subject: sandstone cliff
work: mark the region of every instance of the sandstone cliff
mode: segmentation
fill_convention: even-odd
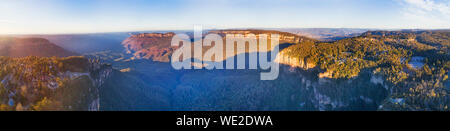
[[[275,62],[277,62],[281,64],[290,65],[288,66],[302,68],[306,70],[311,69],[316,67],[316,64],[314,63],[308,63],[306,58],[302,58],[294,57],[291,56],[286,53],[287,52],[286,50],[282,50],[277,56],[275,60]]]
[[[142,33],[144,34],[139,34],[133,35],[123,41],[122,44],[125,48],[128,54],[133,54],[133,58],[138,59],[150,59],[154,61],[165,62],[169,62],[170,60],[170,56],[173,52],[175,48],[170,45],[171,43],[172,37],[176,34],[172,33]]]
[[[154,61],[165,62],[170,62],[170,57],[173,52],[178,47],[173,47],[170,45],[173,37],[175,33],[170,32],[168,33],[148,33],[134,34],[129,37],[122,42],[122,44],[125,48],[128,54],[133,54],[133,59],[149,59]],[[213,30],[205,33],[203,37],[210,33],[218,34],[223,37],[224,42],[225,44],[225,36],[228,34],[240,34],[245,36],[249,34],[253,34],[259,38],[258,36],[265,33],[268,37],[271,34],[280,34],[280,41],[279,39],[280,44],[285,43],[297,43],[307,41],[315,41],[315,40],[289,33],[285,32],[276,31],[270,30]],[[205,46],[203,49],[203,53],[211,47]],[[246,52],[250,52],[247,49]]]

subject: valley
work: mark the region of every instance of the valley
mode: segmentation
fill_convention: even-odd
[[[44,36],[54,43],[69,50],[82,54],[85,62],[72,63],[70,57],[66,58],[28,57],[27,61],[36,62],[42,59],[62,62],[63,68],[53,68],[52,63],[38,64],[27,69],[38,70],[44,67],[48,68],[35,76],[25,77],[19,74],[3,73],[12,68],[8,64],[17,63],[30,64],[18,61],[25,58],[16,58],[2,57],[6,64],[2,64],[1,80],[13,82],[22,81],[26,78],[32,80],[14,85],[8,84],[1,96],[2,109],[13,110],[21,109],[36,110],[35,106],[39,105],[48,110],[158,110],[181,111],[292,111],[361,110],[448,110],[449,97],[446,93],[450,91],[448,78],[450,66],[448,48],[450,31],[367,31],[359,35],[337,40],[317,40],[289,33],[283,33],[271,30],[218,30],[209,32],[223,35],[230,33],[281,33],[283,37],[280,52],[275,60],[281,64],[279,78],[273,81],[260,81],[260,72],[265,70],[174,70],[170,64],[170,57],[175,48],[170,46],[170,40],[174,33],[167,32],[157,33],[127,33],[67,36],[61,38],[54,36]],[[46,82],[51,83],[59,79],[69,79],[61,84],[71,88],[67,91],[58,91],[66,88],[58,86],[54,89],[48,84],[33,84],[34,77],[40,76],[50,77]],[[83,42],[92,40],[74,38],[87,38],[95,36],[103,36],[93,38],[96,42],[91,49]],[[31,95],[27,95],[19,88],[24,86],[37,90]],[[249,56],[248,48],[243,54],[234,54]],[[38,94],[44,90],[54,93]],[[47,70],[54,73],[47,76]],[[46,101],[56,101],[54,105]],[[35,96],[26,99],[23,96]],[[71,44],[80,42],[79,46]],[[17,108],[19,102],[22,108]],[[66,93],[72,95],[58,95]],[[12,99],[14,103],[8,103]]]

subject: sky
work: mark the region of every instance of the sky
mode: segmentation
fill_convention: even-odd
[[[450,29],[450,0],[0,0],[0,34],[38,34],[81,33],[115,32],[157,30],[192,30],[195,25],[201,25],[205,29],[248,28],[366,28],[389,29]]]

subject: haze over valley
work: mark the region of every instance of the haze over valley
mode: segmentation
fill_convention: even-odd
[[[433,30],[371,31],[363,29],[300,29],[272,29],[268,30],[258,29],[235,29],[231,30],[209,30],[204,33],[217,33],[223,35],[228,33],[245,34],[245,32],[257,34],[276,33],[281,35],[280,50],[277,58],[269,58],[281,64],[279,77],[272,81],[260,81],[260,73],[266,70],[254,70],[174,70],[170,62],[171,55],[176,48],[169,45],[174,34],[169,31],[128,32],[116,33],[49,35],[7,35],[0,37],[0,81],[0,110],[187,110],[222,110],[249,111],[284,110],[300,111],[305,110],[448,110],[450,85],[448,74],[450,66],[449,56],[450,30]],[[248,51],[234,56],[243,55],[248,59],[249,54],[254,53]],[[314,38],[310,35],[301,34],[315,34]]]

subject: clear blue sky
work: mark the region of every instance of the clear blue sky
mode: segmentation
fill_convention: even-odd
[[[40,0],[0,0],[0,34],[19,34],[30,33],[34,34],[65,33],[110,32],[123,31],[192,29],[194,25],[201,25],[205,28],[331,28],[381,28],[386,29],[413,28],[432,29],[441,28],[450,29],[450,0],[157,0]]]

